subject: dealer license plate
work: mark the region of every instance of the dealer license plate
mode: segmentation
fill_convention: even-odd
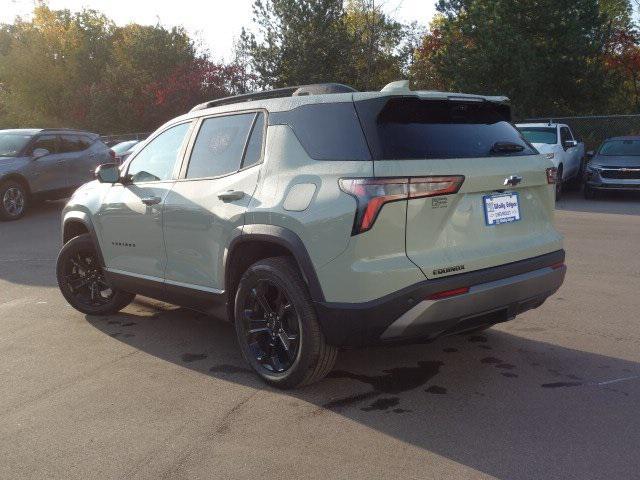
[[[490,226],[514,222],[520,220],[519,198],[517,193],[505,193],[501,194],[484,196],[483,198],[485,218],[486,225]]]

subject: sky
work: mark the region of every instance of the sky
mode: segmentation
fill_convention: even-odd
[[[124,25],[128,23],[155,24],[159,22],[166,27],[181,25],[193,36],[202,41],[204,47],[208,49],[215,59],[230,59],[234,40],[239,34],[242,27],[250,25],[252,0],[48,0],[51,9],[61,9],[65,8],[76,11],[86,7],[101,11],[119,25]],[[383,0],[385,11],[398,20],[408,23],[415,21],[427,26],[435,11],[435,0]],[[34,5],[34,0],[0,0],[0,23],[11,23],[17,14],[27,18]]]

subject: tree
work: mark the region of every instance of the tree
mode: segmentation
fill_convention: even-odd
[[[348,83],[361,90],[373,90],[378,89],[391,81],[402,79],[407,56],[411,51],[402,48],[407,34],[406,26],[389,18],[382,10],[382,5],[380,1],[372,0],[349,0],[342,19],[348,36],[348,61],[345,67],[345,73],[348,79]]]
[[[160,25],[144,26],[135,24],[119,27],[99,12],[88,10],[73,13],[68,10],[52,10],[42,4],[35,7],[31,21],[18,19],[11,25],[0,25],[0,127],[41,126],[82,128],[105,133],[147,131],[188,110],[195,104],[211,99],[236,93],[243,82],[241,67],[233,64],[228,65],[212,62],[206,53],[198,52],[194,42],[181,27],[168,29]]]
[[[420,48],[420,62],[413,70],[415,83],[441,86],[447,89],[488,94],[505,94],[512,98],[518,116],[540,116],[584,113],[607,112],[610,107],[609,101],[619,88],[618,78],[605,68],[604,55],[614,25],[625,24],[627,0],[523,0],[516,2],[505,0],[438,0],[439,15]]]
[[[256,72],[261,87],[280,87],[300,84],[333,81],[343,77],[344,60],[347,52],[346,32],[342,21],[343,11],[343,0],[255,0],[253,6],[253,18],[258,33],[245,32],[243,38],[243,46],[250,55],[252,68]]]
[[[377,89],[389,82],[403,78],[413,49],[408,40],[415,37],[416,26],[406,26],[390,18],[383,12],[381,0],[348,0],[345,6],[342,0],[255,0],[253,7],[253,22],[257,29],[256,33],[243,30],[239,47],[247,59],[252,70],[256,73],[260,87],[278,87],[321,82],[338,82],[348,84],[360,90]]]

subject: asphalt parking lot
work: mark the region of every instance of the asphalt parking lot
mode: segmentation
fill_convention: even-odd
[[[618,479],[639,478],[640,464],[640,196],[616,195],[588,202],[573,192],[560,202],[555,221],[566,238],[568,273],[563,288],[542,307],[481,334],[450,337],[425,345],[375,348],[342,352],[332,376],[320,383],[295,392],[281,392],[262,385],[243,365],[232,326],[187,310],[140,298],[121,314],[106,318],[86,317],[67,305],[55,285],[54,263],[59,245],[59,202],[42,204],[20,221],[0,225],[0,478],[145,478],[305,478],[374,479],[381,478]]]

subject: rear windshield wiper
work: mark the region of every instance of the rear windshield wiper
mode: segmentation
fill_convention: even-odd
[[[491,149],[491,153],[515,153],[522,152],[525,147],[521,145],[515,143],[509,142],[497,142],[493,144]]]

